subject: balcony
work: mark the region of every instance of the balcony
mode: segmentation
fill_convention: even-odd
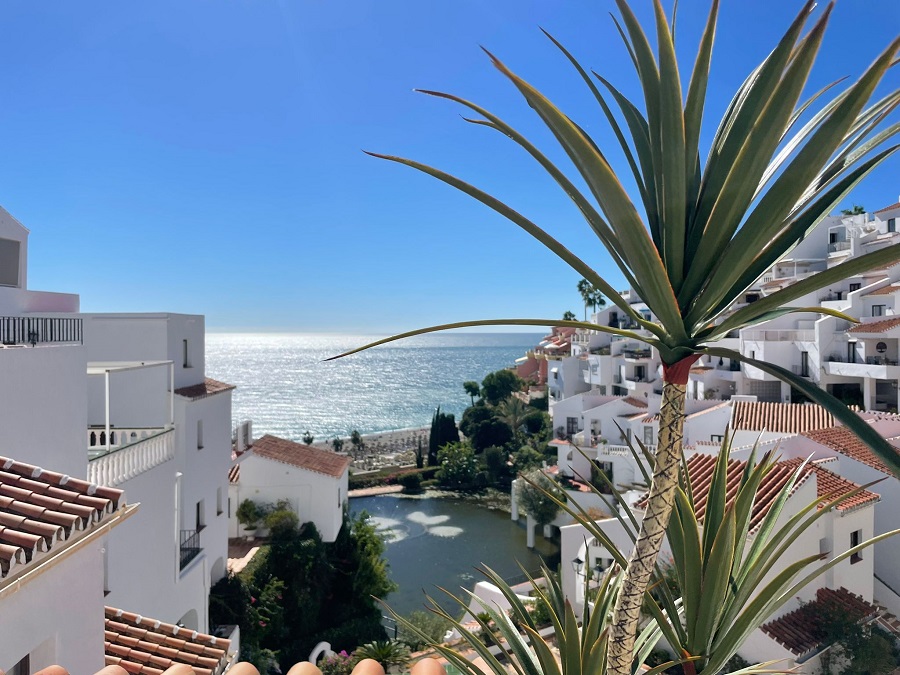
[[[0,317],[0,344],[7,346],[19,345],[56,344],[83,344],[82,319],[66,318],[27,317],[23,316],[11,317]]]
[[[850,241],[839,241],[829,244],[828,249],[828,253],[841,253],[846,252],[850,250]]]
[[[897,361],[878,357],[868,357],[866,363],[858,362],[851,363],[833,358],[824,364],[826,374],[848,377],[871,378],[887,380],[895,380],[900,379],[900,366]]]
[[[166,429],[113,429],[110,433],[110,444],[106,444],[105,429],[88,429],[88,480],[93,483],[115,487],[134,477],[167,461],[174,457],[174,434],[172,428]],[[93,438],[94,445],[90,445]]]
[[[621,355],[627,360],[650,360],[652,353],[650,349],[643,350],[637,349],[622,349]]]
[[[741,337],[746,341],[765,341],[788,342],[794,341],[807,342],[811,342],[815,341],[815,330],[748,330],[742,332]]]
[[[184,570],[186,566],[202,552],[202,548],[200,544],[200,530],[180,530],[180,570]]]

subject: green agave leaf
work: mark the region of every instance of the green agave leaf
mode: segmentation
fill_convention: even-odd
[[[644,294],[643,298],[668,328],[678,336],[684,337],[674,295],[661,259],[633,204],[610,166],[595,150],[593,145],[577,127],[547,99],[529,84],[517,76],[495,57],[491,56],[494,64],[518,89],[552,132],[582,175],[620,241],[626,262],[635,272]]]
[[[724,256],[727,258],[733,234],[735,243],[740,237],[739,225],[753,200],[756,190],[771,157],[778,145],[807,80],[819,48],[830,13],[830,7],[815,25],[780,80],[770,92],[760,93],[771,97],[755,120],[749,121],[750,128],[721,185],[721,190],[704,226],[704,236],[700,239],[690,272],[679,299],[684,305],[694,297],[694,304],[702,307],[715,305],[718,297],[702,291],[713,286],[703,286],[712,273],[713,280]],[[798,196],[807,183],[795,187]],[[747,259],[747,253],[757,249],[744,249],[743,259]]]
[[[751,324],[758,316],[777,309],[808,294],[847,278],[883,265],[891,264],[900,258],[900,244],[896,244],[846,261],[839,265],[812,275],[740,309],[722,322],[718,332],[724,334],[732,330]]]
[[[658,104],[659,118],[657,123],[660,145],[659,185],[663,189],[657,192],[661,202],[660,210],[663,215],[663,252],[670,283],[677,295],[684,277],[686,228],[686,185],[685,126],[681,85],[673,39],[661,1],[655,0],[654,5],[657,29],[657,40],[659,52],[659,69]]]
[[[633,278],[630,271],[622,260],[618,244],[610,227],[601,216],[567,177],[543,154],[521,134],[501,119],[480,106],[454,95],[430,90],[416,90],[423,94],[452,101],[464,106],[483,116],[488,121],[463,118],[471,123],[489,127],[502,133],[526,150],[551,176],[574,202],[588,223],[609,251],[617,265],[630,282]]]
[[[365,152],[371,156],[405,165],[432,176],[469,195],[492,209],[517,225],[543,244],[599,290],[629,316],[637,314],[620,296],[618,292],[591,268],[560,243],[531,221],[494,197],[455,177],[437,169],[409,159],[369,152]]]
[[[891,470],[896,476],[900,477],[900,452],[890,444],[844,404],[822,389],[779,366],[743,356],[727,350],[708,348],[708,353],[717,356],[721,350],[723,356],[734,357],[746,364],[760,369],[791,385],[827,410],[840,422],[856,434]]]
[[[536,630],[529,626],[522,626],[529,638],[532,646],[536,653],[544,675],[562,675],[561,671],[553,654],[545,641]]]
[[[708,224],[716,225],[709,219],[716,201],[721,197],[723,186],[730,171],[753,126],[765,104],[769,102],[789,60],[806,20],[815,4],[809,0],[804,6],[776,47],[765,60],[745,81],[735,96],[718,128],[707,161],[700,192],[700,197],[691,230],[693,236],[690,246],[692,250],[697,250]]]
[[[886,149],[861,164],[839,180],[831,187],[823,192],[801,213],[793,216],[784,229],[753,261],[725,297],[736,297],[750,286],[768,269],[803,240],[840,201],[867,175],[900,148],[900,145]],[[710,318],[727,309],[727,305],[721,302],[706,318]]]
[[[568,50],[554,37],[548,31],[540,29],[564,55],[582,78],[596,99],[616,137],[630,167],[646,208],[647,202],[646,185],[627,140],[622,132],[620,127],[608,104],[586,71]]]
[[[558,326],[578,328],[612,333],[640,341],[655,345],[656,341],[651,338],[626,330],[611,328],[583,322],[551,319],[489,319],[483,320],[456,322],[413,330],[377,340],[360,347],[324,360],[329,361],[344,357],[378,346],[406,338],[433,332],[479,326],[519,325],[526,326]]]
[[[742,273],[732,266],[740,266],[747,259],[747,251],[761,250],[777,233],[785,216],[792,210],[802,192],[842,143],[848,130],[883,75],[900,44],[899,37],[878,58],[851,89],[848,95],[821,125],[757,203],[722,256],[706,288],[712,295],[707,306],[714,306],[722,300],[721,292],[732,287]]]
[[[723,611],[727,597],[734,559],[736,530],[735,512],[733,507],[728,509],[713,542],[712,549],[706,562],[701,594],[699,598],[699,609],[693,643],[689,652],[696,654],[706,653],[718,628],[717,621]]]
[[[686,163],[685,174],[688,180],[687,202],[689,222],[693,222],[693,213],[699,196],[701,176],[699,153],[699,142],[710,68],[712,49],[714,41],[720,0],[713,0],[697,54],[689,87],[684,111],[685,131],[685,155]],[[688,247],[688,261],[693,259],[693,250]]]

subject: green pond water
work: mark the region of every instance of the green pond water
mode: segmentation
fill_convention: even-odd
[[[400,588],[385,599],[392,609],[402,615],[424,607],[427,601],[424,592],[442,601],[443,607],[452,608],[452,603],[443,601],[446,596],[437,589],[438,585],[459,595],[461,587],[471,590],[478,581],[485,579],[476,569],[485,564],[506,579],[521,575],[520,562],[528,571],[537,571],[543,558],[549,560],[556,552],[556,547],[537,533],[535,550],[527,549],[525,529],[511,520],[508,513],[453,498],[410,498],[397,495],[376,496],[350,499],[350,511],[355,514],[365,510],[387,541],[385,555],[390,567],[391,577]]]

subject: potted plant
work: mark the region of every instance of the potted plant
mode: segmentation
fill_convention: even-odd
[[[236,515],[237,519],[244,529],[244,533],[248,540],[255,537],[256,531],[260,518],[264,515],[258,505],[250,499],[244,499],[237,508]]]

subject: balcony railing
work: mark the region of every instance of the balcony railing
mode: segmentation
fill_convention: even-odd
[[[130,434],[136,430],[120,429],[111,430],[110,440],[121,441],[120,445],[111,444],[108,450],[105,444],[90,447],[90,437],[92,433],[98,442],[102,433],[105,437],[105,430],[92,429],[88,431],[88,478],[92,483],[111,486],[117,486],[143,472],[153,468],[174,457],[174,434],[172,429],[140,430],[142,432],[154,432],[150,435],[133,440]],[[116,439],[111,438],[113,433],[117,434]]]
[[[180,530],[180,570],[182,570],[195,558],[201,553],[202,549],[200,545],[200,530]]]
[[[82,327],[82,319],[68,318],[27,317],[19,316],[15,317],[5,316],[0,318],[0,345],[31,345],[55,343],[71,343],[82,344],[83,340]]]
[[[839,252],[846,251],[850,249],[850,241],[840,241],[829,244],[828,249],[829,253]]]
[[[624,349],[621,353],[625,358],[632,359],[651,359],[651,350],[634,350]]]
[[[742,336],[745,340],[754,341],[799,341],[810,342],[815,341],[815,330],[752,330],[750,331],[744,331]]]

